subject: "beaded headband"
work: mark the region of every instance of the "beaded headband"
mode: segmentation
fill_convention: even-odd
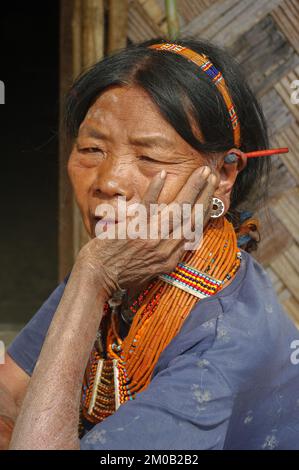
[[[156,44],[149,46],[149,48],[160,50],[166,50],[181,55],[197,65],[209,76],[221,94],[225,102],[228,111],[232,126],[234,138],[234,143],[236,147],[240,147],[240,136],[241,134],[239,121],[235,109],[222,73],[218,71],[206,55],[197,53],[190,49],[176,44],[164,43]]]
[[[225,102],[228,111],[232,126],[234,139],[234,143],[235,147],[240,148],[241,136],[240,125],[236,111],[222,73],[218,71],[206,55],[197,53],[189,48],[172,43],[160,43],[158,44],[154,44],[149,46],[150,49],[172,52],[182,56],[199,66],[211,79],[221,94]],[[278,149],[259,150],[252,152],[244,153],[248,158],[252,157],[269,156],[274,154],[289,153],[289,148],[276,148]]]

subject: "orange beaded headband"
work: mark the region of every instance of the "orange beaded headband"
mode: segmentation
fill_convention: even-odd
[[[225,81],[221,72],[217,70],[206,55],[197,53],[190,49],[179,45],[167,43],[163,43],[159,44],[155,44],[148,47],[150,48],[160,50],[166,50],[183,56],[197,65],[211,78],[213,83],[216,85],[224,100],[227,107],[233,129],[234,141],[234,145],[239,148],[240,144],[240,126],[236,112]]]
[[[221,94],[225,102],[230,118],[233,130],[234,142],[235,147],[239,148],[241,141],[241,133],[239,120],[222,73],[218,71],[206,55],[197,53],[186,47],[171,43],[162,43],[149,46],[150,49],[173,52],[186,58],[200,67],[212,80]],[[276,148],[278,149],[262,150],[258,150],[254,152],[244,153],[248,158],[253,157],[267,156],[275,154],[288,153],[290,149],[286,148]]]

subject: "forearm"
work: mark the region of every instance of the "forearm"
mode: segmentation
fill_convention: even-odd
[[[50,327],[38,361],[31,379],[20,413],[16,422],[10,447],[12,449],[74,449],[79,448],[78,431],[78,424],[80,395],[83,376],[90,352],[102,317],[103,307],[106,297],[104,290],[96,290],[89,277],[75,267],[72,272],[63,296]]]

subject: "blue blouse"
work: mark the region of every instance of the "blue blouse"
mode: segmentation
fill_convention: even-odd
[[[242,250],[241,266],[231,284],[213,296],[199,301],[190,313],[179,332],[161,354],[148,388],[136,396],[135,400],[123,404],[114,414],[92,428],[81,440],[81,449],[111,450],[126,449],[156,450],[247,449],[299,449],[299,332],[283,310],[279,303],[268,275],[259,263],[249,254]],[[50,324],[63,293],[67,278],[57,288],[16,338],[9,348],[8,353],[20,367],[30,375],[33,371]]]

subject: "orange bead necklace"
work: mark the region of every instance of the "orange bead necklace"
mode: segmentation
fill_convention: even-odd
[[[182,261],[172,273],[160,276],[151,283],[131,306],[131,311],[134,317],[127,336],[123,339],[119,335],[120,315],[116,310],[112,313],[108,304],[104,305],[108,315],[104,316],[100,328],[101,339],[95,343],[86,369],[81,396],[81,433],[84,427],[84,421],[94,424],[100,422],[116,411],[119,406],[129,400],[133,400],[136,394],[146,389],[150,382],[153,371],[162,352],[179,331],[188,315],[199,299],[212,295],[224,288],[229,281],[233,278],[241,263],[241,253],[238,248],[236,235],[233,226],[224,216],[218,219],[211,219],[204,231],[202,244],[198,250],[186,252]]]

